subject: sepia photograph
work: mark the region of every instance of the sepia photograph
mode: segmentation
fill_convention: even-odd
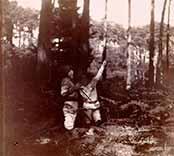
[[[5,156],[174,156],[174,0],[0,0],[0,111],[1,116],[0,137],[0,155]]]

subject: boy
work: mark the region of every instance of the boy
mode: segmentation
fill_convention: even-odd
[[[105,67],[106,66],[106,62],[105,60],[102,64],[95,77],[86,85],[85,82],[81,82],[84,84],[81,88],[80,90],[80,94],[83,98],[83,105],[84,111],[87,117],[86,119],[86,123],[89,124],[92,122],[90,121],[95,121],[93,122],[97,125],[101,123],[101,116],[99,108],[100,108],[100,104],[98,100],[97,90],[96,86],[98,82],[101,78]]]

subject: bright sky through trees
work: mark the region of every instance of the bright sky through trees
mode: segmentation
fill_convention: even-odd
[[[132,25],[135,26],[140,26],[144,25],[149,24],[150,20],[150,0],[132,0]],[[127,18],[128,14],[127,9],[128,0],[108,0],[108,20],[111,21],[115,21],[115,22],[124,26],[127,26]],[[96,20],[99,20],[103,18],[104,16],[105,0],[91,0],[91,17]],[[41,0],[17,0],[19,4],[23,6],[24,7],[29,7],[37,9],[40,9],[41,5]],[[155,21],[160,21],[163,4],[163,0],[156,0],[155,9]],[[171,11],[171,24],[174,25],[174,11]],[[174,1],[171,6],[171,10],[174,10]],[[79,5],[82,6],[82,0],[77,0],[79,1]]]

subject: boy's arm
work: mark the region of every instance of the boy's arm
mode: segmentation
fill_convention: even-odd
[[[95,77],[93,78],[98,81],[98,79],[99,81],[102,75],[106,65],[106,61],[104,60],[102,64]]]
[[[68,84],[63,82],[61,85],[61,95],[65,97],[71,94],[75,91],[76,91],[80,88],[80,84],[79,83],[74,86],[70,88]]]
[[[106,61],[104,61],[101,66],[96,75],[89,84],[88,86],[92,87],[93,89],[97,84],[97,83],[100,79],[103,73],[104,69],[106,65]]]

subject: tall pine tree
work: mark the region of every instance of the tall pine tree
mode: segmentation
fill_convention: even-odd
[[[149,60],[149,74],[148,72],[149,76],[148,74],[149,78],[148,83],[149,87],[153,87],[154,85],[154,61],[155,45],[155,41],[154,37],[155,33],[154,35],[155,32],[154,27],[155,29],[154,14],[155,4],[155,0],[151,0],[151,13],[150,28],[150,34],[149,49],[150,53]]]

